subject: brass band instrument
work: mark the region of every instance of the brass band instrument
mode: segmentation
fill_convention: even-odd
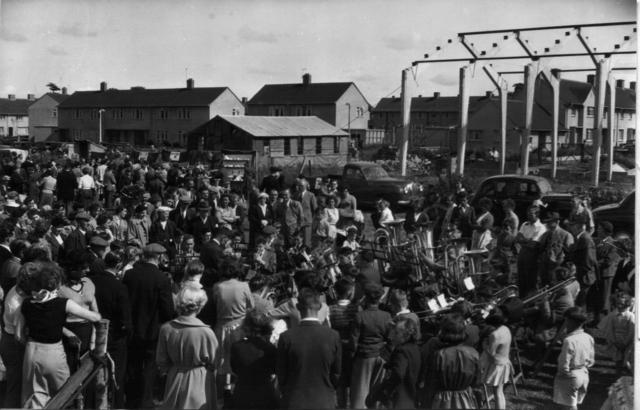
[[[523,305],[529,304],[537,300],[546,296],[552,296],[558,291],[576,280],[574,277],[573,277],[563,280],[552,285],[547,285],[541,289],[535,294],[527,298],[522,301]]]

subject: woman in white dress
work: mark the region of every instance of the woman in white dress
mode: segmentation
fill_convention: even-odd
[[[506,319],[501,310],[497,308],[486,320],[486,324],[493,327],[494,330],[483,340],[483,350],[480,357],[480,364],[483,384],[493,390],[495,409],[506,409],[506,400],[504,394],[504,384],[510,380],[512,373],[512,365],[510,359],[510,349],[512,338],[509,328],[505,325]]]
[[[325,236],[331,239],[335,239],[336,235],[336,226],[339,220],[340,216],[339,210],[340,209],[336,208],[337,200],[335,196],[331,196],[327,198],[327,206],[321,210],[320,215],[319,229],[318,230],[321,237]]]

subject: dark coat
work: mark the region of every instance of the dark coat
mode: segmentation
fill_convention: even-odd
[[[341,341],[337,332],[315,321],[302,321],[300,325],[284,332],[279,338],[277,358],[277,374],[283,396],[280,408],[289,409],[330,409],[335,407],[335,388],[338,382],[341,369]]]
[[[169,216],[169,220],[173,221],[178,229],[184,233],[189,232],[190,227],[189,224],[190,220],[197,216],[195,209],[191,208],[187,208],[186,217],[184,217],[180,208],[177,208],[170,212]]]
[[[13,255],[9,249],[4,247],[5,246],[0,246],[0,265],[1,267],[4,263],[5,262],[13,257]]]
[[[402,409],[415,408],[416,394],[419,376],[421,368],[421,358],[420,351],[415,343],[406,343],[399,346],[393,351],[389,360],[385,366],[387,370],[387,377],[374,391],[370,392],[370,396],[367,400],[387,402],[392,402],[392,408],[398,408]]]
[[[59,260],[59,256],[64,254],[64,240],[62,245],[57,240],[52,234],[49,233],[45,235],[45,240],[49,243],[51,251],[51,256],[52,260],[57,262]]]
[[[175,223],[169,219],[166,224],[164,230],[160,222],[160,221],[153,222],[150,229],[149,234],[150,243],[156,243],[160,244],[166,248],[170,257],[174,256],[176,251],[175,244],[175,239],[178,235],[178,230]]]
[[[75,174],[70,170],[64,170],[58,174],[57,179],[57,195],[58,199],[65,201],[73,201],[75,197],[75,190],[78,184]]]
[[[582,286],[589,286],[594,284],[597,279],[597,272],[598,264],[596,256],[596,249],[595,244],[591,236],[587,231],[582,234],[580,234],[571,248],[571,258],[576,267],[576,278]]]
[[[99,311],[103,318],[110,320],[108,337],[110,342],[122,339],[130,335],[132,328],[131,307],[127,287],[112,274],[105,271],[94,274],[91,279],[96,287],[95,295]]]
[[[205,272],[201,281],[206,288],[213,286],[214,283],[218,281],[221,264],[224,258],[222,245],[213,240],[204,244],[203,243],[200,253],[200,259],[205,267]]]
[[[87,239],[86,234],[83,234],[79,229],[74,229],[67,237],[64,242],[65,255],[69,255],[75,251],[81,250],[85,250],[87,246]]]
[[[272,175],[268,175],[264,177],[260,186],[261,191],[269,192],[269,191],[274,189],[279,192],[285,189],[285,180],[284,175],[280,174],[277,178]]]
[[[204,232],[209,231],[213,233],[217,228],[217,220],[213,215],[209,215],[205,223],[198,215],[192,219],[190,223],[190,232],[194,237],[196,250],[200,252],[200,247],[202,244],[202,236]]]
[[[262,229],[261,220],[267,220],[270,225],[273,221],[273,211],[270,205],[266,204],[266,213],[263,213],[261,208],[257,204],[249,206],[248,215],[250,230],[251,235],[257,235],[262,233]]]
[[[236,342],[231,346],[230,362],[232,370],[238,377],[233,395],[233,409],[274,409],[278,408],[279,395],[271,379],[271,375],[275,374],[276,366],[276,348],[266,340],[254,337],[249,338]]]
[[[160,271],[157,266],[146,262],[136,262],[133,268],[125,273],[122,283],[127,287],[131,304],[132,317],[133,341],[144,344],[155,344],[158,337],[160,325],[170,320],[175,316],[173,306],[170,281],[167,275]]]

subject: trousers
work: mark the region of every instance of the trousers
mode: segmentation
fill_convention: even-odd
[[[22,369],[24,356],[25,346],[16,340],[13,334],[6,333],[3,329],[0,341],[0,356],[6,368],[6,388],[4,400],[0,401],[0,407],[5,408],[20,408],[22,404],[21,398],[22,376]]]
[[[366,409],[365,400],[369,393],[373,376],[383,365],[384,361],[378,356],[378,357],[367,358],[355,357],[353,364],[353,369],[351,379],[351,390],[350,394],[351,402],[351,408],[356,409]]]
[[[40,343],[30,340],[26,345],[23,364],[22,403],[22,407],[36,409],[43,408],[48,402],[58,391],[68,379],[70,374],[62,342],[52,343]]]

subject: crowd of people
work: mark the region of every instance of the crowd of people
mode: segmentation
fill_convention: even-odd
[[[562,342],[552,400],[564,408],[576,408],[584,400],[594,359],[594,340],[583,326],[600,327],[612,359],[624,373],[633,344],[633,246],[631,238],[614,235],[612,224],[602,220],[597,227],[582,197],[566,219],[537,201],[528,208],[525,222],[520,223],[513,201],[504,200],[498,221],[492,200],[482,198],[478,210],[469,205],[469,194],[459,184],[450,192],[432,187],[405,212],[404,227],[407,237],[427,231],[434,243],[459,243],[462,249],[477,250],[478,266],[488,266],[499,284],[517,284],[522,300],[557,282],[562,288],[526,306],[518,323],[529,331],[517,335],[513,312],[503,306],[493,308],[478,322],[471,302],[460,299],[437,317],[436,332],[425,331],[424,320],[415,310],[415,289],[386,282],[388,264],[377,262],[357,199],[336,181],[322,179],[286,181],[281,169],[275,167],[259,184],[248,176],[240,187],[216,171],[161,162],[150,164],[119,153],[99,160],[55,162],[17,158],[3,162],[0,183],[0,298],[3,302],[0,354],[5,371],[0,407],[42,408],[56,394],[95,344],[94,322],[109,319],[107,351],[114,364],[108,398],[111,408],[225,408],[248,409],[303,408],[475,408],[482,407],[507,408],[503,388],[514,374],[510,351],[514,337],[523,337],[544,350]],[[384,230],[394,220],[395,206],[381,198],[371,220],[375,228]],[[426,281],[447,273],[437,253],[428,259]],[[100,406],[95,380],[83,390],[86,407]],[[490,404],[482,386],[494,393]]]

